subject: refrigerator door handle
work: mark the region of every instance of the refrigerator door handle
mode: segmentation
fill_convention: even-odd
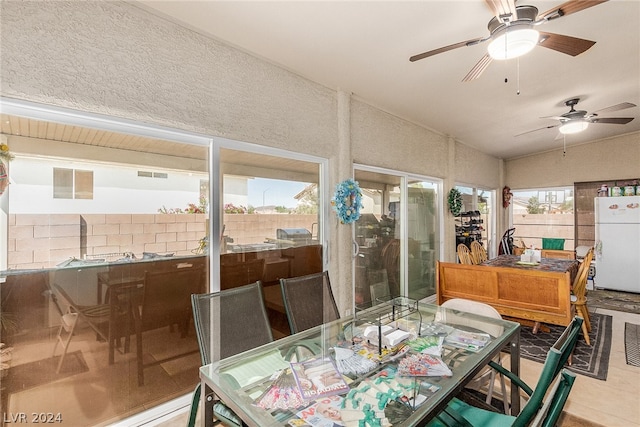
[[[597,240],[595,244],[595,249],[596,255],[602,255],[602,242],[601,240]]]

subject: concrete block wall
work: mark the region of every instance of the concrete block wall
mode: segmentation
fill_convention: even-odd
[[[313,237],[317,237],[318,225],[318,216],[312,214],[308,215],[286,214],[254,214],[250,215],[240,214],[224,214],[224,220],[225,228],[224,235],[233,239],[233,244],[247,244],[264,243],[266,239],[276,239],[276,230],[290,228],[302,228],[314,233]]]
[[[104,258],[111,261],[121,258],[125,252],[131,252],[142,258],[144,251],[162,254],[191,255],[198,249],[200,239],[206,236],[208,217],[204,214],[10,214],[9,218],[8,247],[8,269],[28,269],[51,268],[71,258]],[[234,239],[235,244],[263,243],[268,238],[276,239],[277,228],[304,228],[317,234],[317,228],[313,228],[318,219],[316,215],[260,214],[224,214],[225,235]]]
[[[27,269],[50,268],[70,258],[103,257],[110,261],[121,258],[125,252],[132,252],[138,257],[142,257],[143,252],[170,253],[177,255],[190,255],[198,246],[199,240],[205,236],[207,217],[203,214],[18,214],[11,214],[9,218],[8,249],[8,269]]]

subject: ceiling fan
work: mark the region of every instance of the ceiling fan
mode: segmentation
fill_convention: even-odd
[[[599,117],[599,114],[607,113],[635,107],[634,103],[625,102],[596,111],[590,114],[583,110],[576,110],[574,107],[579,103],[579,98],[573,98],[565,101],[565,105],[571,110],[559,116],[553,116],[541,117],[554,119],[559,121],[559,123],[541,128],[529,131],[516,135],[518,136],[545,129],[558,128],[561,134],[571,134],[583,131],[591,124],[618,124],[622,125],[630,122],[635,118],[631,117],[621,118]]]
[[[553,33],[537,31],[534,27],[549,21],[604,3],[609,0],[570,0],[539,15],[537,7],[525,5],[515,7],[515,0],[484,0],[495,16],[488,22],[489,36],[464,41],[415,55],[409,58],[413,62],[458,48],[476,45],[491,40],[488,46],[488,51],[463,79],[464,83],[478,78],[494,59],[509,59],[524,55],[538,45],[572,56],[576,56],[584,52],[594,45],[594,41]]]

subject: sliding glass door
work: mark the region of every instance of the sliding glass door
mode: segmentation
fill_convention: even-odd
[[[435,293],[435,264],[440,252],[440,219],[438,201],[439,189],[442,185],[438,180],[404,174],[400,172],[362,166],[355,166],[354,177],[359,183],[363,193],[363,207],[360,219],[355,223],[354,236],[358,250],[354,262],[355,304],[359,306],[370,306],[393,297],[404,296],[415,299],[420,299]]]

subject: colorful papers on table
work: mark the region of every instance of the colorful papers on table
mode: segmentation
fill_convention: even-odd
[[[465,349],[476,352],[483,348],[486,344],[490,342],[491,338],[489,334],[484,333],[463,331],[455,328],[445,339],[445,342],[450,345],[455,347]]]
[[[442,348],[444,340],[444,336],[427,336],[425,337],[419,337],[415,339],[409,341],[405,344],[409,347],[414,351],[418,353],[428,354],[436,356],[442,356]]]
[[[291,362],[291,368],[295,379],[303,399],[312,400],[328,396],[347,393],[349,391],[349,387],[342,375],[337,368],[331,357],[317,357],[300,362]]]
[[[371,371],[377,367],[377,363],[369,358],[356,353],[350,349],[339,347],[334,347],[335,357],[335,363],[340,373],[347,375],[362,375]]]
[[[412,354],[407,355],[399,361],[398,368],[398,374],[404,376],[451,376],[452,372],[448,366],[444,363],[440,357],[427,354]]]
[[[340,396],[329,396],[324,398],[316,400],[313,404],[297,412],[296,414],[298,418],[288,422],[290,426],[332,427],[345,425],[341,418],[341,408],[343,405],[344,398]]]
[[[296,409],[310,404],[307,400],[303,399],[298,386],[289,368],[276,373],[277,377],[269,388],[255,401],[255,405],[265,410],[280,409],[284,410],[291,409]]]

